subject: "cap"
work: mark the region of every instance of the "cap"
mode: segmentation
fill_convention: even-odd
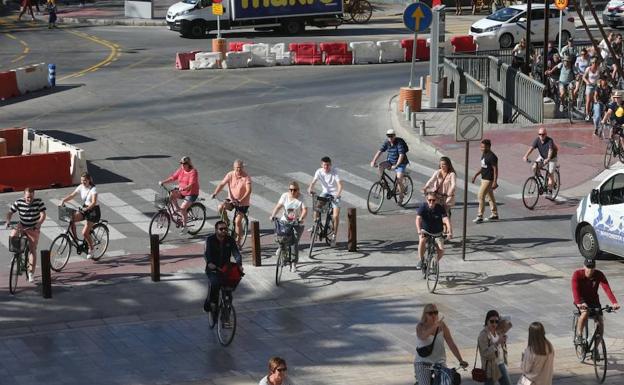
[[[386,135],[396,135],[394,130],[393,129],[389,129],[386,131]]]
[[[186,156],[185,156],[181,158],[179,163],[181,164],[185,164],[190,163],[190,157]]]
[[[584,266],[592,269],[596,267],[596,263],[594,259],[585,259],[584,262]]]

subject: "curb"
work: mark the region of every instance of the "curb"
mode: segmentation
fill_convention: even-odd
[[[77,17],[59,17],[59,22],[66,24],[83,24],[104,26],[109,25],[136,26],[166,26],[167,24],[165,20],[139,19],[119,19],[99,18]]]

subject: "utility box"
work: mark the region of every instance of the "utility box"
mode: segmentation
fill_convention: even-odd
[[[429,108],[437,108],[441,103],[444,95],[443,82],[442,84],[443,73],[442,75],[443,68],[440,64],[444,62],[445,22],[445,5],[439,5],[432,8],[432,16],[431,40],[430,49],[430,64],[431,84],[429,104]]]

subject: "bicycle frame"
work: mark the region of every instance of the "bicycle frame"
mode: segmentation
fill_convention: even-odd
[[[316,221],[317,225],[320,230],[319,235],[319,240],[327,239],[329,227],[332,220],[333,214],[333,209],[331,203],[333,202],[333,198],[323,198],[316,196],[315,200],[314,210],[318,215]],[[323,203],[322,207],[318,207],[319,198],[324,199],[329,199]],[[325,221],[323,224],[322,217],[325,211]]]

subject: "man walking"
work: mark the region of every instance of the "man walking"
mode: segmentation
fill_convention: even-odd
[[[491,217],[484,219],[487,221],[493,221],[499,219],[496,203],[494,195],[494,191],[498,186],[497,182],[499,173],[497,156],[491,151],[491,141],[488,139],[483,139],[480,144],[480,149],[482,153],[481,160],[481,166],[478,172],[472,177],[472,183],[475,183],[476,178],[481,174],[481,185],[478,194],[479,207],[477,216],[472,222],[479,224],[484,221],[483,216],[485,209],[485,197],[488,196],[491,212]]]

